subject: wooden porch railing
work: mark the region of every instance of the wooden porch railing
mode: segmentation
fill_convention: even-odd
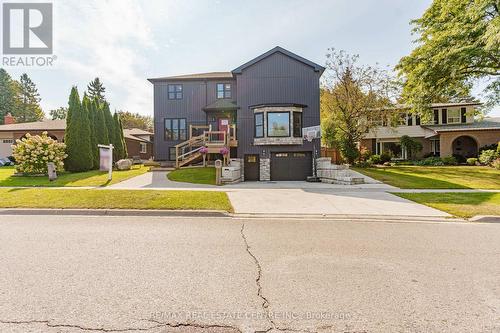
[[[236,129],[236,125],[230,125],[226,131],[211,131],[211,126],[207,125],[189,125],[189,140],[181,143],[175,146],[176,158],[176,169],[183,163],[186,164],[196,159],[200,155],[199,151],[202,147],[206,147],[210,149],[212,154],[217,148],[236,146],[237,144]],[[202,135],[193,136],[195,130],[199,130],[202,129],[208,129],[208,131],[204,131]]]

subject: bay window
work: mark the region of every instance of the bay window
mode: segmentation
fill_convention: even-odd
[[[290,112],[267,112],[267,137],[290,137]]]
[[[255,131],[254,135],[256,138],[260,138],[264,136],[264,114],[262,113],[255,113],[254,115],[255,127]]]

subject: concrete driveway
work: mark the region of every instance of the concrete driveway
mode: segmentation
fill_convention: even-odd
[[[375,215],[398,216],[421,216],[442,217],[451,216],[446,213],[399,197],[381,190],[355,189],[268,189],[264,190],[232,190],[226,191],[229,197],[236,213],[251,214],[284,215],[288,214],[343,215]]]
[[[78,333],[83,332],[149,332],[156,333],[179,332],[304,332],[497,332],[500,328],[500,260],[500,224],[385,222],[367,221],[363,222],[318,220],[304,218],[275,220],[265,219],[60,216],[0,216],[0,332]]]
[[[148,189],[171,190],[198,190],[221,191],[227,192],[236,213],[241,214],[256,214],[277,215],[292,214],[341,215],[382,215],[446,217],[450,215],[441,211],[400,198],[387,192],[397,189],[391,186],[369,179],[367,184],[349,186],[320,183],[296,182],[245,182],[232,185],[219,186],[194,184],[169,181],[165,172],[150,172],[126,181],[110,186],[111,189]]]

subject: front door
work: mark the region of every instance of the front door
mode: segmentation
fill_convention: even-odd
[[[245,155],[244,158],[244,175],[245,181],[259,181],[260,179],[260,166],[259,155]]]
[[[219,118],[218,121],[218,131],[222,131],[228,133],[229,123],[229,119],[227,118]],[[224,139],[224,135],[221,134],[219,138],[221,141]]]

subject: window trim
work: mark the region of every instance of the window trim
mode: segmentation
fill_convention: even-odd
[[[183,85],[181,84],[167,84],[167,96],[168,100],[182,100],[183,98]],[[173,91],[171,91],[170,87],[173,87]],[[174,97],[172,98],[171,99],[171,95],[172,93]],[[180,98],[177,97],[178,94],[180,94]],[[177,90],[178,87],[180,87],[180,90]]]
[[[291,115],[290,117],[291,111],[268,111],[266,114],[266,122],[267,126],[266,135],[268,138],[284,138],[291,137],[290,121]],[[282,136],[270,135],[269,132],[270,127],[269,124],[269,115],[275,113],[287,113],[288,115],[288,135],[284,136]]]
[[[188,126],[187,119],[185,118],[164,118],[163,126],[164,128],[164,141],[186,141],[187,139],[187,132]],[[173,120],[177,120],[177,130],[176,128],[177,134],[178,139],[174,139],[174,135],[172,134],[171,138],[167,137],[167,128],[166,123],[168,119],[170,122],[170,126],[169,130],[173,133],[173,128],[172,123],[173,125]],[[184,120],[184,124],[185,128],[183,129],[182,130],[180,125],[182,120]],[[184,132],[184,138],[181,138],[181,130],[185,131]]]
[[[171,153],[173,152],[171,151],[174,150],[175,153],[175,151],[175,146],[171,146],[173,147],[169,147],[168,160],[171,161],[176,161],[176,157],[174,152],[174,154]],[[174,158],[171,157],[173,156],[171,155],[174,155]]]
[[[451,109],[447,111],[447,123],[450,124],[458,124],[462,123],[462,119],[461,110],[457,109]],[[450,114],[452,112],[456,113],[456,117],[451,117]],[[455,121],[450,121],[453,120]]]
[[[264,128],[265,127],[264,125],[265,121],[264,112],[258,112],[254,113],[254,138],[263,138],[265,133]],[[257,120],[256,122],[257,115],[261,115],[262,117],[262,123],[261,125],[257,125]],[[262,134],[261,136],[257,136],[257,126],[262,127]]]
[[[444,108],[440,110],[442,111],[441,112],[442,124],[447,124],[448,122],[448,110],[445,108]]]
[[[143,154],[147,154],[147,143],[143,142],[138,143],[140,144],[140,148],[139,153]]]
[[[434,113],[433,118],[433,124],[436,125],[440,123],[440,114],[439,109],[434,109],[433,112]]]
[[[292,114],[291,119],[292,117],[291,123],[292,131],[291,136],[295,138],[299,138],[303,137],[302,133],[303,123],[303,113],[301,112],[292,112]],[[295,125],[294,123],[296,114],[298,114],[300,118],[300,122],[299,133],[295,133]]]
[[[220,82],[216,83],[216,99],[231,99],[232,97],[232,84],[230,83],[225,83]],[[218,96],[219,92],[222,92],[222,96],[224,97],[220,97]],[[222,91],[220,91],[219,90],[219,85],[222,85]],[[229,85],[229,89],[226,89],[226,85]],[[227,93],[229,93],[229,96],[227,96]]]

